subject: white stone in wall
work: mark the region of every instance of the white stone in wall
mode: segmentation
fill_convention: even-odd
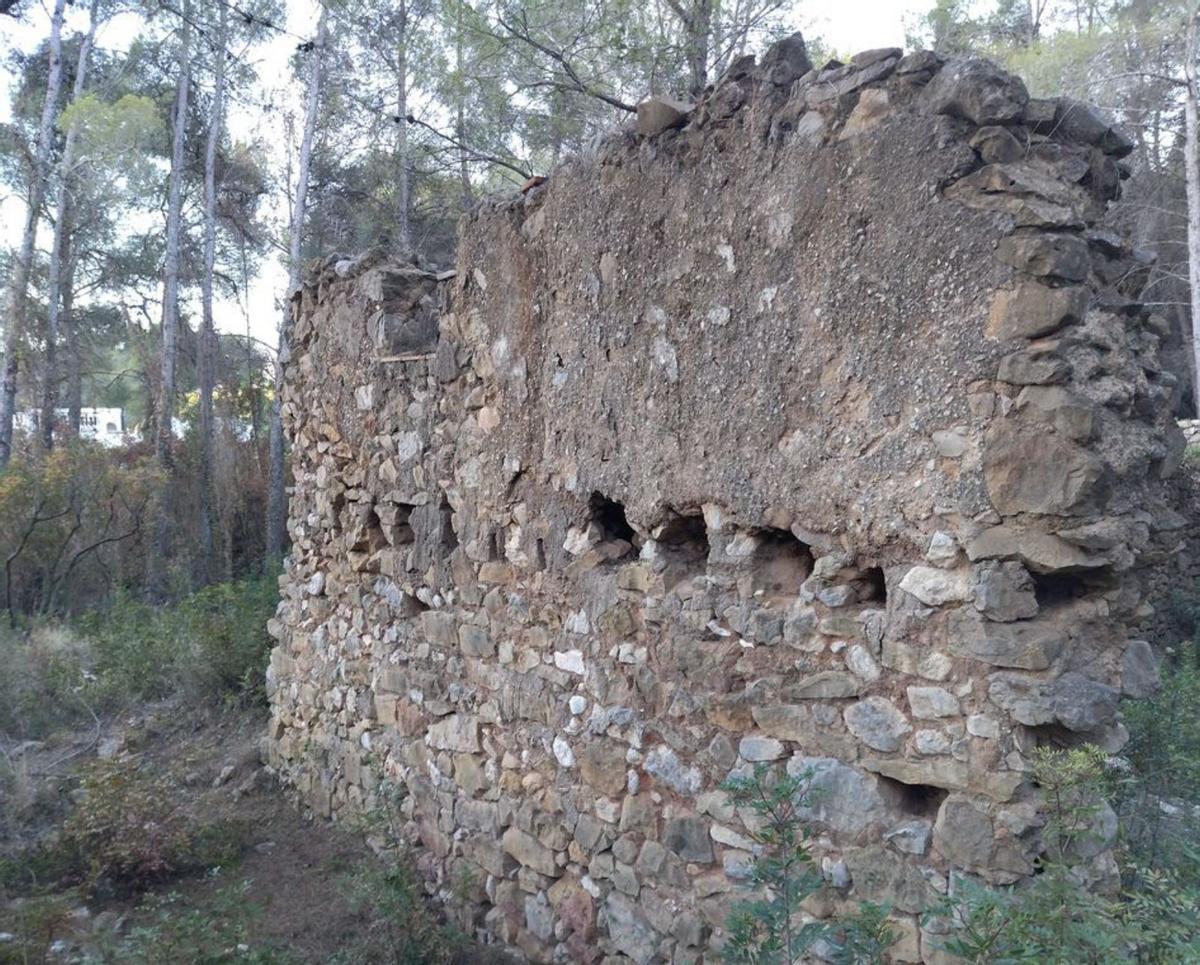
[[[582,652],[578,650],[568,650],[566,651],[556,651],[554,655],[554,662],[556,667],[567,672],[583,676],[587,672]]]
[[[919,565],[911,568],[900,581],[900,588],[915,597],[927,606],[939,606],[947,603],[968,601],[971,596],[970,575],[965,571],[950,571]]]

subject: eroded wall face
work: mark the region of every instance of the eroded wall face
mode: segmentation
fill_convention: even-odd
[[[1007,884],[1033,872],[1042,822],[1027,763],[1040,743],[1123,743],[1119,699],[1154,686],[1153,653],[1135,637],[1144,616],[1140,570],[1164,558],[1177,522],[1162,500],[1180,448],[1169,420],[1175,387],[1155,358],[1164,327],[1136,302],[1144,264],[1116,238],[1091,227],[1117,189],[1127,142],[1078,104],[1029,100],[1020,82],[981,62],[941,66],[933,55],[875,51],[818,74],[787,45],[725,78],[679,129],[616,136],[521,199],[492,205],[463,221],[454,278],[368,261],[322,265],[299,295],[284,405],[293,443],[292,553],[273,630],[271,760],[321,815],[369,808],[382,781],[408,789],[402,808],[431,883],[469,880],[475,924],[533,959],[694,961],[715,951],[753,859],[752,829],[718,785],[760,763],[812,775],[813,802],[806,812],[828,888],[807,910],[819,918],[862,899],[889,900],[897,920],[896,961],[937,961],[939,936],[921,932],[918,915],[963,874]],[[1102,845],[1090,865],[1094,887],[1112,884],[1116,868]]]

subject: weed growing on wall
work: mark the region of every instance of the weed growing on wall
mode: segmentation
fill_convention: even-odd
[[[1200,935],[1195,924],[1200,917],[1200,890],[1176,874],[1158,871],[1136,875],[1120,894],[1105,894],[1092,885],[1087,862],[1100,851],[1108,816],[1102,797],[1112,785],[1108,757],[1096,747],[1038,750],[1033,759],[1034,778],[1042,790],[1047,806],[1047,822],[1042,834],[1043,851],[1035,878],[1011,888],[990,888],[966,878],[958,879],[954,892],[931,917],[951,924],[952,931],[945,943],[946,951],[976,965],[995,962],[1106,965],[1131,961],[1178,965],[1200,960]]]
[[[762,764],[756,766],[752,775],[729,778],[722,786],[736,805],[749,809],[757,817],[752,835],[759,849],[751,868],[755,896],[736,905],[726,924],[729,936],[724,955],[728,962],[767,965],[792,963],[820,943],[823,958],[839,965],[883,962],[885,950],[897,939],[887,923],[888,908],[870,903],[862,903],[856,915],[834,923],[815,921],[797,923],[802,903],[824,885],[808,847],[806,829],[798,814],[813,803],[811,768],[794,776],[773,770]]]

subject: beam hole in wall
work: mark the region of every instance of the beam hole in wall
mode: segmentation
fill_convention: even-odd
[[[401,608],[400,617],[405,618],[410,618],[418,616],[423,612],[430,610],[431,608],[414,595],[408,593],[404,593]]]
[[[754,557],[754,585],[756,593],[762,590],[762,595],[768,598],[790,598],[799,595],[801,585],[813,573],[814,555],[810,547],[787,530],[769,527],[754,532],[759,542]]]
[[[629,548],[609,557],[610,561],[623,558],[634,552],[638,541],[636,532],[628,521],[623,505],[605,496],[597,490],[591,494],[588,502],[590,523],[597,529],[602,543],[618,544],[623,543]]]
[[[679,513],[672,511],[668,520],[661,527],[656,539],[666,563],[664,574],[665,589],[669,590],[680,582],[706,573],[710,547],[704,516],[699,513]]]
[[[882,567],[874,566],[865,569],[859,582],[858,595],[860,603],[877,603],[881,605],[886,604],[887,596],[886,582]]]
[[[1086,596],[1107,582],[1105,574],[1095,571],[1086,572],[1043,574],[1031,573],[1034,584],[1035,596],[1039,607],[1048,608],[1069,603],[1075,600]]]
[[[459,546],[459,540],[453,526],[453,509],[447,498],[443,494],[439,506],[439,511],[441,515],[442,544],[444,551],[444,556],[448,556]]]
[[[537,537],[535,547],[535,565],[536,571],[544,571],[547,566],[545,547],[545,540]]]
[[[378,508],[377,513],[379,524],[388,543],[393,546],[407,545],[415,542],[415,535],[411,523],[411,516],[415,506],[408,504],[399,503],[390,505],[383,505]]]
[[[900,809],[907,815],[926,818],[933,820],[936,816],[941,805],[949,795],[949,790],[931,785],[910,784],[880,775],[879,779],[883,788],[889,791]]]

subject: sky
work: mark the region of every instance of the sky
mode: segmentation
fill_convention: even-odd
[[[879,47],[904,45],[905,21],[929,9],[935,0],[796,0],[796,22],[809,34],[816,34],[836,51],[849,53]],[[266,261],[243,303],[224,298],[216,305],[215,324],[219,331],[250,335],[273,346],[280,315],[279,307],[286,283],[286,273],[277,257]],[[10,95],[14,79],[7,66],[8,54],[13,48],[33,49],[48,32],[49,16],[47,0],[25,0],[21,19],[0,16],[0,122],[8,121]],[[237,107],[230,112],[229,125],[234,138],[248,139],[257,134],[280,146],[286,144],[281,122],[282,110],[269,113]],[[260,64],[259,75],[268,80],[288,78],[288,61],[297,41],[295,36],[278,35],[255,50],[254,61]],[[23,202],[0,189],[0,243],[15,247],[19,242],[24,216]],[[286,0],[287,28],[290,33],[306,37],[315,32],[316,0]],[[97,37],[98,48],[122,50],[132,38],[131,18],[117,18],[106,26]],[[66,31],[83,30],[87,24],[85,4],[69,5]],[[274,99],[279,103],[293,97],[297,114],[300,110],[296,85],[284,85]],[[46,231],[39,235],[38,243],[44,250],[50,245]],[[276,203],[275,217],[283,219],[282,204]]]

